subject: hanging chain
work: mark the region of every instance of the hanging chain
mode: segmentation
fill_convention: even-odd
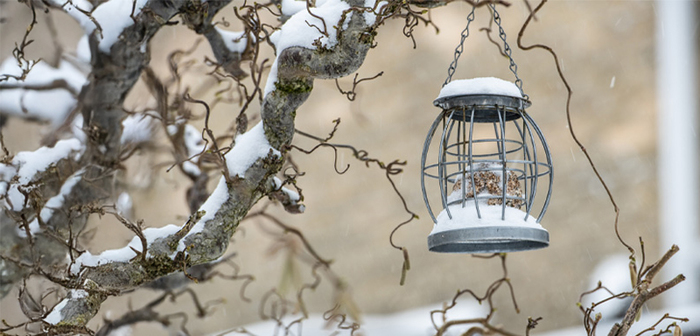
[[[454,59],[450,65],[448,71],[448,75],[443,85],[444,86],[448,84],[451,80],[456,70],[459,58],[463,52],[464,47],[464,43],[466,39],[469,35],[469,24],[474,20],[475,14],[475,7],[471,7],[473,8],[467,17],[467,23],[465,29],[462,31],[460,44],[456,47],[454,55]]]
[[[494,4],[489,5],[493,12],[493,21],[497,24],[499,31],[499,35],[504,44],[504,53],[508,56],[510,63],[510,69],[514,75],[516,79],[515,83],[522,95],[526,100],[529,100],[529,96],[525,94],[522,87],[523,81],[518,77],[517,70],[517,65],[512,57],[512,51],[506,40],[506,34],[504,30],[501,25],[501,18]]]
[[[512,51],[506,40],[506,34],[501,24],[501,18],[494,3],[489,5],[493,12],[493,19],[499,30],[499,36],[504,44],[504,53],[508,56],[510,64],[509,68],[514,75],[516,79],[515,83],[522,95],[527,100],[529,100],[529,96],[524,93],[522,86],[523,86],[523,82],[519,77],[517,73],[517,65],[512,57]],[[469,25],[474,20],[476,7],[474,5],[471,11],[467,17],[467,23],[465,29],[462,31],[460,43],[456,48],[454,54],[454,59],[448,69],[448,75],[443,85],[444,86],[451,82],[453,76],[456,71],[459,59],[464,50],[464,43],[469,34]]]

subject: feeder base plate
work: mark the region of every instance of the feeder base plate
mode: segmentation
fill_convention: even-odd
[[[498,253],[524,251],[544,248],[549,245],[549,234],[545,229],[526,227],[496,226],[489,226],[485,227],[475,227],[439,232],[437,232],[428,236],[428,249],[433,252],[456,253]]]

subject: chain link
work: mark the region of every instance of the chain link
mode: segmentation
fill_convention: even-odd
[[[517,73],[517,65],[512,57],[512,51],[506,40],[506,34],[501,24],[501,18],[494,4],[489,5],[493,12],[493,19],[498,27],[499,31],[499,36],[504,44],[504,53],[508,56],[510,63],[509,67],[511,71],[514,75],[516,79],[515,83],[522,95],[526,100],[529,100],[529,96],[525,94],[522,87],[523,81],[519,77]]]
[[[493,19],[498,27],[499,32],[499,36],[503,42],[504,46],[504,52],[509,59],[510,64],[509,67],[516,79],[515,83],[522,95],[527,100],[529,100],[529,96],[525,94],[522,87],[524,82],[519,77],[517,73],[518,68],[512,56],[512,50],[506,40],[506,34],[501,24],[501,18],[496,8],[495,4],[489,4],[489,5],[493,12]],[[474,21],[476,7],[472,7],[471,11],[467,17],[467,23],[465,28],[461,34],[461,39],[459,44],[456,48],[454,54],[454,58],[448,69],[448,75],[443,85],[444,86],[451,82],[453,76],[456,71],[459,59],[464,50],[464,43],[469,34],[469,26],[472,21]]]
[[[448,75],[443,85],[444,86],[451,82],[453,76],[456,70],[459,58],[463,52],[464,47],[464,43],[466,39],[469,35],[469,27],[470,23],[474,20],[475,16],[475,7],[471,7],[473,8],[467,17],[467,23],[465,29],[462,31],[460,44],[456,47],[454,55],[454,59],[450,65],[448,69]]]

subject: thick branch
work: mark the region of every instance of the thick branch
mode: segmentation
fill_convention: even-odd
[[[124,29],[121,34],[122,38],[117,40],[111,47],[108,54],[103,52],[99,49],[100,31],[96,29],[90,36],[90,45],[93,70],[89,78],[89,82],[83,89],[80,95],[85,128],[89,138],[87,154],[83,158],[84,163],[97,163],[103,166],[110,167],[118,164],[120,151],[121,121],[125,116],[122,106],[127,94],[139,78],[143,69],[147,66],[150,60],[150,54],[148,48],[148,42],[163,25],[167,21],[175,15],[186,0],[178,0],[166,1],[152,0],[133,18],[134,24]]]
[[[240,67],[242,61],[250,59],[252,45],[248,38],[243,35],[238,37],[238,42],[244,46],[239,50],[232,50],[227,46],[234,42],[226,39],[233,39],[230,32],[223,31],[216,28],[212,21],[217,13],[224,7],[229,4],[232,0],[218,0],[216,1],[208,1],[204,4],[198,5],[189,4],[185,9],[181,15],[188,27],[197,33],[206,37],[211,47],[213,53],[217,61],[221,66],[226,71],[236,78],[241,79],[248,75]]]
[[[674,245],[664,254],[661,259],[651,266],[647,271],[644,278],[637,287],[637,292],[621,323],[616,323],[610,331],[608,336],[626,336],[643,306],[647,301],[672,288],[686,279],[681,273],[673,279],[654,288],[649,289],[654,278],[670,258],[679,250],[678,246]]]
[[[346,76],[357,70],[361,66],[374,38],[361,15],[352,15],[347,29],[342,31],[338,32],[338,43],[332,48],[328,50],[311,49],[300,47],[291,47],[280,51],[277,60],[277,81],[275,85],[275,89],[265,96],[262,107],[262,117],[264,121],[265,132],[269,142],[275,148],[280,149],[291,143],[294,133],[294,117],[297,109],[308,97],[313,87],[313,78],[330,79]],[[349,2],[351,6],[362,6],[362,4]]]

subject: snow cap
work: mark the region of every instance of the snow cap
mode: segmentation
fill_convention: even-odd
[[[437,98],[438,99],[446,97],[466,95],[500,95],[518,98],[523,98],[521,91],[514,83],[493,77],[484,77],[480,78],[467,79],[459,80],[455,80],[449,83],[442,88]]]

